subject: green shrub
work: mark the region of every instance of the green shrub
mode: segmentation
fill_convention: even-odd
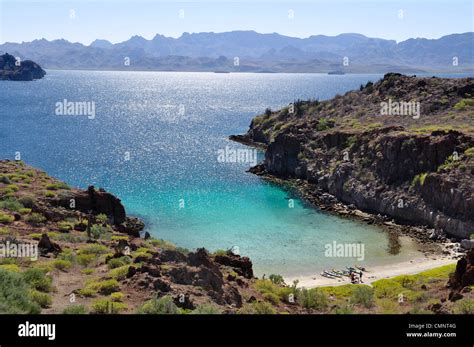
[[[204,304],[197,306],[192,312],[192,314],[220,314],[222,313],[220,309],[213,305],[209,304]]]
[[[423,186],[424,184],[424,182],[428,174],[429,173],[422,173],[420,174],[415,176],[412,181],[411,186],[414,187],[418,185]]]
[[[462,99],[454,105],[454,109],[458,110],[459,111],[463,111],[468,109],[472,107],[474,107],[474,99],[472,98],[464,98],[466,99]]]
[[[114,279],[118,280],[122,280],[126,278],[130,265],[126,265],[116,268],[113,269],[109,271],[109,276]]]
[[[14,216],[0,212],[0,223],[12,223],[14,220]]]
[[[6,187],[9,191],[13,192],[17,192],[19,189],[19,187],[18,186],[14,184],[11,184]]]
[[[45,292],[50,292],[52,289],[52,279],[50,276],[46,275],[47,271],[43,269],[37,268],[28,268],[23,274],[24,279],[28,283],[35,289]]]
[[[76,258],[77,263],[82,266],[85,267],[89,266],[90,264],[96,260],[96,255],[94,254],[78,254]]]
[[[264,294],[263,295],[264,299],[275,305],[278,305],[280,303],[280,299],[279,296],[273,293],[266,293]]]
[[[284,280],[282,276],[277,274],[272,274],[269,276],[269,280],[274,284],[278,286],[284,286],[285,284]]]
[[[32,209],[30,208],[20,208],[18,212],[22,215],[26,215],[30,213],[31,213]]]
[[[22,195],[18,200],[23,206],[27,208],[31,208],[36,204],[36,200],[33,196],[29,195]]]
[[[100,223],[104,223],[108,221],[108,216],[105,214],[101,213],[95,216],[96,222]]]
[[[91,308],[91,312],[97,314],[115,314],[119,313],[127,308],[125,304],[117,302],[114,302],[107,299],[97,299],[92,303]]]
[[[45,222],[46,220],[46,219],[41,213],[37,213],[35,212],[30,214],[25,217],[25,221],[33,225],[39,225]]]
[[[381,279],[372,283],[372,287],[374,288],[375,292],[375,296],[379,298],[392,298],[396,296],[401,292],[403,291],[403,288],[401,284],[392,278],[393,279]]]
[[[8,176],[7,176],[3,174],[1,175],[0,176],[0,183],[6,184],[7,185],[11,183],[11,182]]]
[[[108,267],[111,269],[117,268],[131,263],[131,258],[127,256],[122,256],[124,257],[114,258],[110,259],[107,263]]]
[[[121,302],[124,296],[124,294],[120,292],[113,292],[115,293],[111,293],[110,296],[111,301],[116,302]]]
[[[72,265],[71,261],[62,259],[57,259],[53,261],[53,267],[59,270],[64,271],[71,268],[72,266]]]
[[[109,230],[108,228],[98,224],[94,224],[91,228],[91,234],[94,239],[100,239],[104,237],[104,236],[108,234]]]
[[[109,250],[106,246],[99,244],[88,244],[80,249],[79,254],[87,254],[98,255],[107,253]]]
[[[276,311],[270,303],[262,301],[258,301],[251,304],[246,304],[237,312],[240,314],[276,314]]]
[[[2,264],[1,266],[0,264],[0,269],[3,269],[11,272],[15,272],[19,273],[20,271],[20,267],[16,264]]]
[[[67,232],[73,230],[73,224],[69,222],[65,221],[60,221],[58,224],[58,229],[62,232]]]
[[[147,301],[142,305],[138,308],[137,313],[142,314],[177,314],[181,313],[180,310],[173,301],[172,297],[168,296],[165,296],[158,299],[152,299]]]
[[[47,184],[46,187],[47,190],[57,190],[64,189],[69,190],[70,188],[66,183],[62,182],[57,182],[55,183]]]
[[[52,299],[50,295],[46,293],[43,293],[33,289],[29,293],[31,300],[38,304],[41,308],[45,308],[49,307],[52,303]]]
[[[118,292],[119,290],[119,283],[114,279],[109,279],[107,280],[103,280],[99,281],[93,280],[88,281],[84,289],[87,291],[91,291],[105,295],[109,295],[114,292]]]
[[[328,301],[326,293],[318,288],[310,289],[303,288],[297,292],[297,302],[303,307],[307,309],[323,309],[327,307]]]
[[[83,305],[72,305],[67,307],[63,310],[63,314],[87,314],[87,308]]]
[[[21,274],[5,270],[0,268],[0,314],[38,314],[41,310],[39,305],[30,298],[29,291],[30,289],[28,285]]]
[[[470,299],[463,299],[458,301],[457,301],[455,305],[454,306],[454,313],[459,314],[474,314],[474,300]]]
[[[56,194],[51,191],[46,191],[45,193],[44,191],[44,196],[47,198],[52,198],[56,196]]]
[[[17,200],[14,198],[10,197],[2,201],[0,201],[0,209],[6,209],[15,212],[19,212],[24,206]]]
[[[352,294],[351,298],[351,302],[356,304],[360,304],[367,308],[369,308],[373,306],[374,300],[374,290],[371,288],[367,286],[360,286],[356,288]]]
[[[336,307],[334,311],[335,314],[352,314],[354,313],[353,306],[349,304],[344,304],[344,305]]]
[[[166,250],[174,250],[178,247],[172,243],[168,241],[161,239],[152,239],[148,241],[150,244],[156,247]]]

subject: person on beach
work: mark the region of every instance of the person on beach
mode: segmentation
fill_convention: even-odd
[[[362,271],[359,271],[359,283],[363,283],[362,278],[363,274]]]

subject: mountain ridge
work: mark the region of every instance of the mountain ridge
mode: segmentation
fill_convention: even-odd
[[[98,39],[87,45],[62,39],[52,40],[40,39],[29,42],[15,43],[8,42],[0,45],[0,53],[9,53],[21,58],[28,57],[47,68],[70,69],[188,71],[208,71],[225,70],[231,72],[329,72],[337,67],[347,73],[396,71],[401,72],[469,72],[474,70],[473,32],[446,35],[437,39],[413,38],[399,42],[378,38],[374,38],[355,33],[345,33],[334,36],[314,35],[304,38],[286,36],[275,33],[262,34],[254,31],[233,31],[220,33],[209,32],[193,33],[184,33],[178,38],[167,37],[158,33],[151,40],[135,35],[125,41],[114,44],[106,40]],[[170,59],[170,57],[182,57],[179,59]],[[128,60],[130,64],[125,64],[123,60]],[[239,64],[235,64],[236,56]]]

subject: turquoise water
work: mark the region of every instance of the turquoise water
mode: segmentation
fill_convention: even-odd
[[[405,260],[415,255],[414,245],[406,244],[397,256],[387,254],[387,236],[375,228],[322,213],[306,206],[289,192],[264,182],[256,176],[246,173],[250,163],[222,163],[217,160],[217,152],[227,146],[237,149],[245,147],[227,140],[228,135],[244,133],[254,115],[261,113],[266,107],[279,108],[298,98],[328,98],[380,77],[376,75],[356,75],[334,76],[314,74],[224,74],[200,73],[48,71],[46,78],[32,82],[16,82],[0,81],[0,157],[13,159],[15,152],[20,152],[23,160],[75,186],[83,188],[90,184],[105,188],[121,198],[129,214],[136,215],[146,220],[148,230],[155,236],[191,249],[202,246],[212,250],[238,246],[241,253],[252,258],[257,274],[278,273],[289,276],[311,274],[331,265],[346,264],[351,261],[324,257],[324,244],[332,242],[362,242],[365,246],[366,264],[378,264]],[[83,116],[55,116],[55,103],[65,100],[78,102],[95,101],[96,115],[93,120]],[[294,208],[288,208],[289,198],[296,198]]]

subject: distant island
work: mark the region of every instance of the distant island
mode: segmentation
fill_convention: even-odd
[[[43,39],[19,43],[8,42],[0,45],[0,53],[8,52],[23,59],[32,59],[48,69],[122,70],[127,71],[134,70],[149,71],[246,72],[270,73],[274,72],[297,73],[331,73],[342,71],[346,73],[385,73],[390,71],[404,73],[441,72],[474,72],[474,57],[472,50],[473,32],[447,35],[437,39],[413,38],[400,42],[378,38],[373,38],[354,33],[346,33],[335,36],[315,35],[305,38],[288,37],[277,33],[263,34],[252,31],[233,31],[220,33],[207,32],[197,33],[184,33],[178,39],[157,34],[153,39],[148,40],[140,36],[133,36],[129,40],[114,44],[106,40],[96,40],[87,46],[81,43],[73,43],[63,39],[50,41]]]
[[[36,63],[30,60],[19,60],[13,56],[7,53],[3,54],[5,55],[0,56],[0,80],[23,81],[30,81],[43,78],[47,73]]]

